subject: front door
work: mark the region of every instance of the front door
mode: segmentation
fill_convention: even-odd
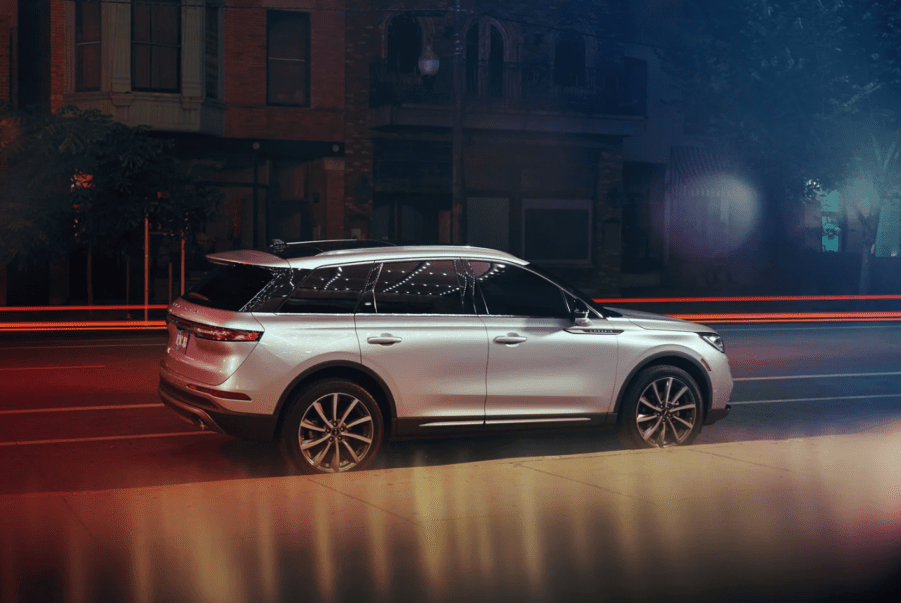
[[[617,335],[615,331],[603,328],[604,318],[594,317],[591,325],[576,325],[571,317],[567,293],[544,277],[518,266],[508,264],[472,261],[471,265],[485,304],[485,312],[481,317],[487,328],[488,354],[486,424],[576,422],[599,418],[609,410],[616,371]]]

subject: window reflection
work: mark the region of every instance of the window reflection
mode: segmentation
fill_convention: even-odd
[[[374,290],[376,311],[381,314],[387,313],[402,314],[472,314],[471,304],[466,303],[466,289],[464,277],[458,276],[453,260],[421,261],[385,263]]]
[[[370,264],[321,268],[314,270],[291,295],[279,310],[284,313],[353,313],[371,268]]]

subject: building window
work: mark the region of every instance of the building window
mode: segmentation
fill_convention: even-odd
[[[466,75],[466,89],[469,94],[478,95],[486,95],[496,98],[503,98],[504,86],[504,43],[503,38],[498,28],[493,25],[485,23],[477,23],[472,26],[466,36],[466,51],[465,55]]]
[[[219,77],[220,61],[219,54],[220,36],[219,7],[207,5],[205,9],[204,67],[205,98],[219,100]]]
[[[308,13],[289,11],[270,10],[267,14],[267,30],[268,34],[267,53],[268,76],[267,93],[267,101],[268,105],[309,106],[309,92],[310,21]]]
[[[645,115],[646,111],[647,67],[647,63],[640,59],[629,57],[624,57],[623,61],[625,82],[623,87],[625,95],[622,108],[624,113],[628,115]]]
[[[523,232],[522,237],[523,257],[531,261],[555,263],[586,263],[591,261],[592,202],[588,200],[556,199],[524,199],[522,203],[523,217],[522,224]]]
[[[100,91],[101,67],[101,27],[100,22],[101,4],[99,0],[82,0],[75,3],[75,92]]]
[[[416,21],[411,17],[403,15],[395,18],[391,21],[387,31],[387,70],[392,73],[407,74],[412,74],[416,72],[419,58],[422,53],[422,30]]]
[[[154,0],[153,4],[142,0],[134,0],[132,6],[132,86],[134,90],[162,92],[180,92],[181,16],[181,0]]]
[[[554,69],[554,78],[555,84],[563,86],[585,86],[586,82],[585,71],[585,46],[581,34],[571,29],[562,32],[555,46]]]

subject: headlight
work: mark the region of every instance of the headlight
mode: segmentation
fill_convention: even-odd
[[[717,333],[708,332],[704,333],[699,333],[699,335],[702,339],[722,353],[725,353],[725,349],[723,341],[721,337]]]

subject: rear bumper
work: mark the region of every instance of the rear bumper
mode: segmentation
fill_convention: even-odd
[[[161,376],[158,391],[162,402],[184,420],[202,429],[207,429],[242,439],[262,441],[272,441],[275,436],[277,417],[257,414],[237,413],[220,408],[213,400],[185,390]]]

